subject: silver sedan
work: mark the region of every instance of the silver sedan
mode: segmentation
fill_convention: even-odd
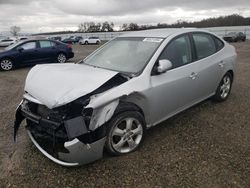
[[[214,34],[199,29],[157,29],[128,33],[114,39],[95,51],[79,64],[55,64],[35,66],[29,73],[26,80],[24,99],[18,107],[16,112],[15,131],[15,136],[22,120],[26,119],[28,134],[33,142],[42,153],[54,162],[66,166],[75,166],[92,162],[102,157],[104,148],[112,155],[123,155],[135,151],[141,144],[144,138],[146,129],[156,125],[182,111],[208,98],[221,102],[229,97],[235,75],[236,61],[236,56],[235,48]]]

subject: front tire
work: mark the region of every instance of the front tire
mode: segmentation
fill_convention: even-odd
[[[110,121],[108,126],[107,133],[106,150],[112,155],[122,155],[133,152],[134,151],[140,146],[144,138],[145,130],[145,123],[144,118],[139,112],[135,111],[127,111],[121,113],[117,115]]]
[[[13,69],[14,65],[13,67],[13,63],[12,60],[8,58],[5,58],[1,60],[0,65],[0,69],[4,71],[8,71]]]
[[[213,98],[215,101],[222,102],[226,100],[229,96],[231,92],[232,85],[233,79],[232,75],[229,72],[225,74],[222,79],[216,91],[216,93]]]
[[[66,56],[64,55],[66,54],[60,53],[57,55],[57,62],[60,63],[65,63],[67,60]]]

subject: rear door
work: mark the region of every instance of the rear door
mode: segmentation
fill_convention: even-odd
[[[196,55],[196,60],[195,64],[197,64],[198,70],[198,80],[197,84],[199,89],[196,92],[196,96],[198,100],[210,95],[211,95],[215,92],[218,85],[222,77],[223,71],[223,67],[225,63],[224,60],[224,55],[222,51],[220,50],[224,47],[224,43],[221,40],[214,36],[207,33],[204,33],[200,32],[198,33],[194,33],[193,32],[192,37],[194,44]]]
[[[40,62],[42,63],[46,63],[55,62],[56,58],[58,51],[57,53],[56,43],[52,41],[46,40],[40,40],[39,43],[39,47],[38,49]]]

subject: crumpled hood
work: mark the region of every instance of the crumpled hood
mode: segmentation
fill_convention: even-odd
[[[67,64],[54,64],[38,65],[31,69],[26,79],[25,87],[25,91],[30,95],[51,109],[71,102],[80,97],[90,93],[98,88],[110,79],[115,76],[118,72],[92,67],[87,65],[81,64],[65,63]]]

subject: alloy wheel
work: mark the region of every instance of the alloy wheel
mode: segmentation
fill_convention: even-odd
[[[114,150],[115,150],[120,153],[128,153],[134,150],[140,143],[142,139],[143,133],[143,128],[141,123],[136,119],[131,117],[132,118],[126,118],[119,122],[114,128],[111,135],[112,137],[111,144]]]
[[[13,64],[11,60],[7,59],[5,59],[1,61],[1,69],[7,71],[12,69],[13,68]]]
[[[59,63],[65,63],[66,61],[66,56],[65,55],[61,53],[61,54],[58,55],[57,59]]]
[[[220,87],[220,94],[221,98],[225,99],[229,95],[231,87],[231,78],[227,75],[225,76],[224,77],[222,81],[222,83]]]

